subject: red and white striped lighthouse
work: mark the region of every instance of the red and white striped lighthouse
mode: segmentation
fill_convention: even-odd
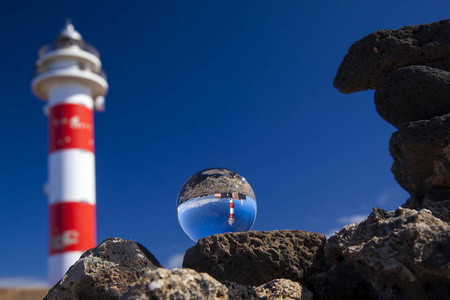
[[[31,85],[33,93],[39,98],[47,102],[44,111],[48,119],[48,181],[45,189],[48,196],[49,214],[49,251],[48,268],[49,282],[52,286],[61,278],[72,264],[87,250],[96,246],[96,208],[94,133],[93,109],[104,110],[104,96],[107,92],[108,85],[101,67],[98,51],[83,40],[81,35],[76,31],[71,23],[68,22],[53,43],[41,46],[35,72]]]
[[[235,221],[234,216],[234,199],[230,198],[229,200],[230,202],[230,214],[229,219],[228,221],[230,226],[233,225],[234,221]]]

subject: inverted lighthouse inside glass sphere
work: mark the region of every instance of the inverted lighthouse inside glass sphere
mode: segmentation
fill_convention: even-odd
[[[247,231],[251,229],[255,221],[257,210],[256,200],[254,192],[250,185],[245,178],[235,172],[228,169],[220,168],[211,168],[199,172],[190,177],[183,185],[178,196],[177,203],[177,210],[178,220],[185,233],[194,241],[213,234],[229,232],[238,232]]]

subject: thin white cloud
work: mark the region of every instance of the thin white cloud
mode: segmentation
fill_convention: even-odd
[[[329,238],[336,233],[340,231],[341,228],[334,228],[328,231],[328,232],[324,234],[327,239]]]
[[[184,253],[177,253],[169,258],[166,268],[168,269],[181,268],[182,266],[183,259],[184,257]]]
[[[391,199],[391,195],[387,192],[382,194],[376,199],[376,203],[381,206],[385,205],[387,204],[389,199]]]
[[[354,214],[356,215],[340,217],[337,221],[342,224],[346,224],[357,223],[362,221],[367,218],[367,215],[358,214]]]
[[[356,215],[344,216],[337,219],[337,222],[344,225],[344,226],[347,225],[354,223],[358,223],[366,219],[367,217],[367,215],[359,214],[354,214]],[[329,230],[328,232],[324,233],[327,239],[329,238],[337,232],[338,232],[342,229],[337,227]]]
[[[44,279],[40,278],[28,277],[0,277],[0,288],[49,288],[48,282]]]

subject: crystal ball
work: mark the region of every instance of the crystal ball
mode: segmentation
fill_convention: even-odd
[[[180,190],[177,200],[177,214],[178,220],[184,232],[195,242],[199,239],[210,235],[228,232],[238,232],[247,231],[251,229],[255,221],[257,209],[256,199],[252,188],[245,178],[233,171],[223,168],[210,168],[198,172],[189,178],[183,185]]]

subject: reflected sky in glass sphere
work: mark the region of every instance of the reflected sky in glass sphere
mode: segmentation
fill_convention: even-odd
[[[245,178],[231,170],[220,168],[211,168],[196,173],[187,180],[182,187],[178,196],[177,203],[177,214],[179,223],[186,234],[195,242],[204,237],[214,234],[229,232],[236,232],[247,231],[251,229],[255,221],[257,209],[256,200],[253,190]]]

